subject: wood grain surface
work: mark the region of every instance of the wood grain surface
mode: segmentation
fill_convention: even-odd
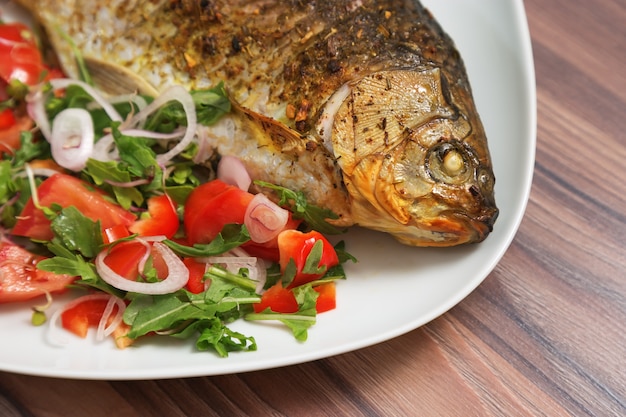
[[[271,370],[212,377],[131,382],[65,380],[0,373],[0,416],[215,416],[238,415],[299,416],[330,415],[377,416],[626,416],[626,2],[619,0],[525,0],[532,39],[538,92],[538,143],[534,181],[527,212],[512,246],[482,285],[455,308],[429,324],[396,339],[358,351],[305,364]]]

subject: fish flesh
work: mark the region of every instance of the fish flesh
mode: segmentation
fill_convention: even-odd
[[[485,132],[476,108],[463,61],[453,42],[426,8],[415,0],[109,0],[18,0],[39,22],[66,73],[76,78],[78,71],[71,43],[79,50],[98,85],[110,93],[137,91],[154,95],[175,83],[190,89],[210,88],[223,81],[233,104],[233,110],[217,124],[198,134],[198,140],[206,141],[219,155],[235,155],[242,160],[253,178],[304,192],[310,202],[333,211],[339,216],[331,222],[339,226],[356,225],[388,233],[404,244],[419,246],[448,246],[481,241],[492,231],[498,212],[494,197],[494,176]]]

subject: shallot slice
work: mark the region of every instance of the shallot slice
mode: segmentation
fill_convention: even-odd
[[[50,342],[56,345],[65,345],[70,342],[66,338],[62,338],[58,332],[59,328],[57,323],[63,313],[77,306],[84,302],[95,300],[103,300],[108,301],[99,324],[96,339],[98,341],[102,341],[106,336],[110,335],[121,322],[123,318],[123,314],[126,306],[123,300],[110,294],[99,293],[82,296],[71,301],[66,304],[61,308],[55,311],[51,317],[49,323],[49,327],[48,338]],[[109,322],[114,306],[117,306],[117,310],[111,321]]]
[[[123,120],[120,114],[115,109],[111,103],[110,104],[101,93],[93,87],[86,83],[78,80],[63,78],[58,79],[49,80],[51,85],[55,90],[67,88],[72,85],[76,85],[80,87],[96,101],[113,121],[117,121],[122,122]]]
[[[259,243],[264,243],[269,241],[278,235],[285,227],[289,218],[289,212],[279,206],[262,193],[255,195],[248,205],[244,218],[244,223],[250,235],[251,241]]]
[[[51,150],[53,158],[59,165],[67,169],[77,172],[85,168],[87,161],[92,155],[94,147],[94,128],[92,119],[90,113],[83,109],[75,108],[69,108],[60,112],[55,118],[53,122],[50,138]]]
[[[197,126],[197,118],[195,104],[190,93],[181,86],[176,85],[166,90],[152,101],[149,105],[136,114],[129,123],[130,126],[135,126],[143,122],[146,117],[162,106],[171,101],[178,101],[182,106],[186,116],[186,128],[182,138],[173,148],[166,152],[157,156],[157,160],[160,164],[164,164],[183,151],[193,140]]]
[[[219,161],[217,169],[217,177],[221,180],[228,184],[236,186],[244,191],[248,191],[252,181],[250,176],[244,165],[240,159],[234,156],[224,155]]]
[[[116,288],[126,291],[150,295],[165,294],[172,293],[182,288],[187,284],[189,277],[189,271],[180,258],[168,247],[164,244],[159,242],[154,242],[153,246],[161,255],[168,268],[168,275],[162,280],[154,283],[129,280],[113,271],[105,262],[108,253],[107,249],[100,252],[95,260],[96,270],[104,281]]]

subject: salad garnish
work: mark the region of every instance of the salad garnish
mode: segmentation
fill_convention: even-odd
[[[343,241],[333,247],[324,234],[342,232],[325,220],[337,218],[332,212],[308,204],[304,193],[265,182],[253,181],[237,157],[215,155],[198,132],[218,122],[231,108],[223,83],[207,90],[189,91],[174,85],[155,98],[139,94],[109,97],[85,80],[73,80],[46,66],[36,52],[38,76],[20,80],[12,74],[0,74],[1,111],[28,123],[19,130],[19,143],[8,139],[16,124],[0,125],[0,142],[3,152],[0,162],[0,271],[3,277],[0,287],[0,302],[24,301],[45,294],[48,302],[33,308],[33,325],[43,325],[55,294],[70,288],[77,297],[54,311],[48,320],[52,343],[64,343],[60,327],[84,338],[90,326],[95,326],[97,341],[112,336],[119,348],[156,337],[193,338],[197,349],[228,357],[229,352],[257,350],[255,338],[229,329],[234,320],[283,322],[298,341],[305,341],[318,313],[335,308],[335,282],[345,278],[343,263],[356,260],[344,250]],[[38,51],[22,24],[23,43]],[[0,24],[0,39],[16,29]],[[253,194],[247,190],[254,183],[268,194]],[[11,54],[0,42],[0,57]]]

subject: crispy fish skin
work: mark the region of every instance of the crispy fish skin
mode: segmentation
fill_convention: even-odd
[[[260,1],[154,0],[109,1],[105,6],[95,0],[20,0],[46,29],[68,75],[78,74],[70,49],[60,32],[67,34],[83,54],[93,75],[109,90],[118,85],[123,90],[139,89],[153,94],[175,83],[191,88],[210,87],[223,79],[235,105],[233,113],[203,135],[220,155],[235,154],[243,160],[254,177],[304,191],[312,202],[339,213],[338,225],[356,224],[391,234],[404,244],[420,246],[447,246],[482,241],[491,231],[498,213],[494,198],[494,177],[485,133],[477,112],[463,63],[452,41],[425,8],[413,0]]]

